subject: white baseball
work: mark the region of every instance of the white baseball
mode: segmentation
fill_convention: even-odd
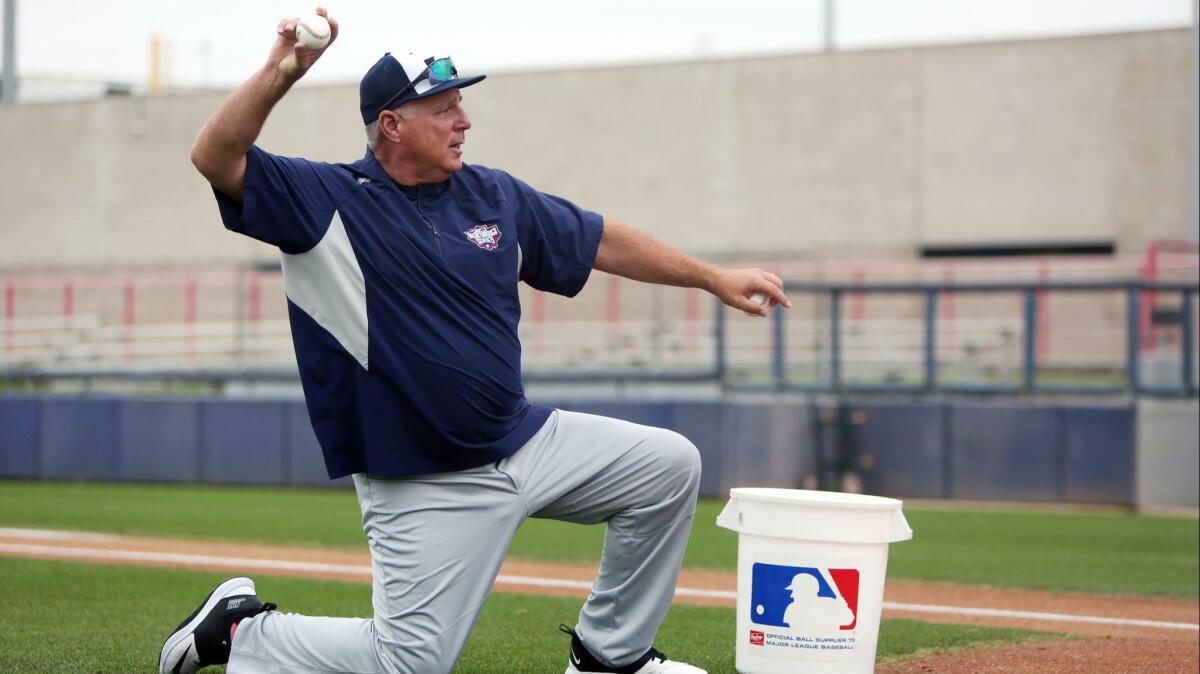
[[[318,14],[302,19],[296,26],[296,39],[309,49],[316,50],[325,47],[331,38],[331,28],[327,20]]]
[[[760,305],[767,305],[769,300],[767,295],[762,293],[755,293],[750,297],[750,301]],[[758,314],[752,313],[748,311],[743,311],[746,315],[754,317],[762,317]]]

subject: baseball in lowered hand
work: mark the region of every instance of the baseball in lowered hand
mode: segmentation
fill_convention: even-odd
[[[767,295],[762,293],[755,293],[750,297],[750,301],[760,305],[767,306],[769,302],[769,299]],[[756,317],[761,317],[760,315],[747,311],[743,311],[747,316]]]
[[[309,49],[316,50],[324,48],[329,43],[331,36],[331,28],[327,20],[319,15],[313,15],[302,19],[296,24],[296,39]]]

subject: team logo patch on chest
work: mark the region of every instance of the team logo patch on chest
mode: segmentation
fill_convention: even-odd
[[[464,231],[464,233],[470,241],[480,248],[489,251],[495,250],[498,246],[502,233],[497,225],[493,224],[480,224]]]

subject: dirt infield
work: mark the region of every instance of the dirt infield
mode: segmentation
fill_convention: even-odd
[[[877,672],[891,674],[993,672],[1085,673],[1198,672],[1200,633],[1192,627],[1200,616],[1200,604],[1195,600],[1088,595],[892,580],[887,584],[885,615],[935,622],[1014,627],[1061,633],[1079,638],[940,654],[896,664],[879,665]],[[0,555],[136,565],[246,572],[370,582],[369,556],[366,551],[278,546],[27,530],[4,529],[0,531]],[[501,591],[586,596],[588,585],[595,574],[595,566],[512,561],[505,562],[495,589]],[[680,578],[677,602],[732,606],[736,580],[731,572],[685,571]]]

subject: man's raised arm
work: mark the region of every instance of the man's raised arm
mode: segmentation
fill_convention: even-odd
[[[337,37],[338,25],[321,6],[315,11],[328,19],[331,29],[330,42],[321,50],[311,50],[296,40],[295,29],[299,19],[282,19],[277,26],[277,37],[266,64],[231,94],[209,118],[193,145],[191,153],[191,162],[217,190],[240,202],[242,198],[247,158],[247,154],[257,138],[270,111],[296,81],[302,77]]]

